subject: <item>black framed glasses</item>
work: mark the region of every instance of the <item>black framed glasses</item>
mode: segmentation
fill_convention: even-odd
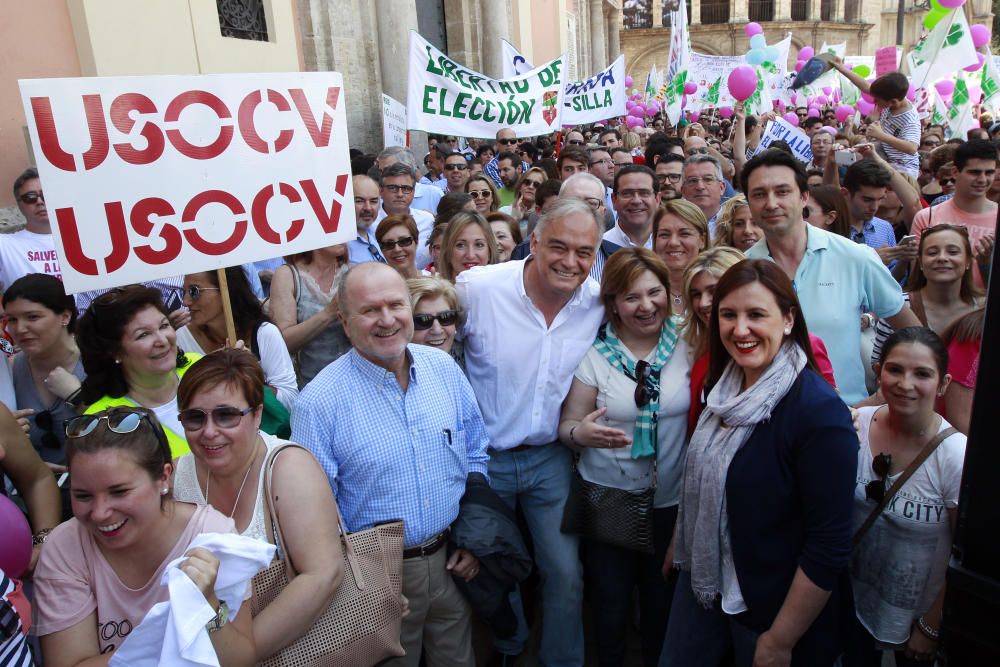
[[[515,145],[519,143],[519,139],[513,138],[515,139],[497,139],[497,143],[501,145]]]
[[[449,164],[444,165],[444,169],[448,171],[465,170],[469,168],[466,163],[455,163]]]
[[[938,183],[943,186],[952,184],[956,182],[956,178],[942,178],[938,180]]]
[[[583,140],[567,140],[566,143],[568,145],[572,145],[581,146],[586,144]]]
[[[35,204],[40,200],[45,203],[43,191],[39,190],[40,191],[27,191],[18,196],[18,199],[25,204]]]
[[[414,186],[406,185],[387,184],[382,186],[389,192],[394,193],[392,194],[401,193],[406,195],[411,194],[415,191]]]
[[[458,318],[458,314],[456,310],[450,309],[449,310],[441,311],[435,314],[428,313],[426,314],[413,314],[414,329],[420,331],[430,329],[436,319],[440,323],[442,327],[455,325]]]
[[[85,436],[94,431],[102,421],[106,421],[108,430],[117,434],[128,434],[137,430],[143,419],[148,419],[148,413],[143,410],[122,408],[96,413],[76,416],[66,421],[65,430],[67,438],[77,438]]]
[[[193,408],[182,410],[178,415],[178,419],[186,431],[198,431],[204,428],[210,418],[217,428],[234,428],[239,424],[243,417],[255,410],[257,406],[251,406],[242,410],[232,406],[220,406],[209,411]]]
[[[645,407],[650,401],[652,397],[651,393],[647,386],[652,370],[651,365],[643,359],[636,363],[635,369],[636,381],[637,385],[634,394],[634,400],[637,408]]]
[[[878,476],[878,479],[871,480],[865,487],[866,500],[871,500],[880,503],[884,499],[885,493],[885,481],[891,469],[892,458],[891,454],[881,453],[873,458],[872,467],[873,472]]]
[[[379,244],[383,251],[390,251],[395,249],[397,245],[401,248],[405,248],[413,245],[415,239],[411,236],[407,236],[391,241],[383,241]]]
[[[220,288],[216,287],[203,287],[196,285],[192,285],[183,289],[183,294],[189,297],[193,301],[199,300],[203,292],[208,291],[220,291]]]

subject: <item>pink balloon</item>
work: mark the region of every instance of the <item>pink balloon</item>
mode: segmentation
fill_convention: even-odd
[[[763,28],[756,22],[749,22],[745,27],[745,34],[747,38],[751,38],[755,35],[763,33]]]
[[[843,123],[854,113],[854,109],[847,105],[842,105],[837,108],[835,112],[835,116],[839,123]]]
[[[911,102],[915,102],[916,98],[916,90],[912,84],[910,84],[906,97]]]
[[[970,30],[974,46],[978,49],[988,44],[990,40],[990,30],[985,25],[975,24],[970,26]]]
[[[690,81],[685,83],[683,91],[686,94],[691,95],[696,92],[698,87],[696,83]]]
[[[20,509],[9,499],[4,495],[0,495],[0,534],[3,538],[0,542],[0,567],[8,576],[17,577],[21,575],[30,563],[32,548],[32,534],[29,524]]]
[[[748,66],[739,66],[732,71],[728,78],[728,87],[731,95],[737,100],[742,102],[749,98],[755,91],[758,83],[758,77],[756,71],[752,68]]]
[[[942,97],[949,96],[953,93],[955,86],[955,82],[948,79],[944,79],[934,84],[936,89]]]
[[[829,133],[835,137],[837,133],[837,129],[831,126],[827,125],[824,126],[819,129],[821,130]]]
[[[954,9],[962,6],[965,2],[965,0],[939,0],[939,4],[943,7],[950,9]]]
[[[970,83],[968,86],[970,101],[974,104],[978,104],[982,96],[982,89],[980,85],[975,83]]]
[[[645,115],[651,118],[657,114],[658,110],[655,104],[650,104],[645,107]]]
[[[819,105],[825,105],[829,103],[829,98],[825,95],[820,95],[815,98],[815,103]]]
[[[805,63],[804,61],[798,61],[795,66],[795,71],[798,72],[804,67]]]
[[[974,72],[980,69],[983,65],[985,60],[985,56],[981,53],[977,53],[977,63],[970,65],[965,67],[964,70],[970,72]]]
[[[809,46],[805,46],[800,49],[798,53],[797,60],[807,61],[815,55],[813,47]]]
[[[633,86],[634,80],[633,82],[633,77],[629,76],[626,76],[624,82],[626,88],[630,88]]]
[[[821,117],[821,113],[819,108],[815,106],[809,106],[807,114],[807,118],[813,118],[813,117],[817,118]]]
[[[864,115],[869,115],[875,109],[875,105],[863,99],[859,99],[857,103],[857,107],[860,112]]]
[[[729,118],[733,116],[734,111],[731,107],[727,106],[723,106],[718,109],[719,115],[723,118]]]
[[[833,89],[829,86],[824,86],[822,89],[823,93],[827,96],[828,96],[832,95],[833,91]]]
[[[793,126],[797,127],[799,123],[798,116],[793,112],[787,112],[782,117],[785,121]]]
[[[874,104],[874,99],[869,93],[861,92],[861,98],[865,101],[871,104]]]
[[[700,113],[698,112],[690,112],[688,115],[691,122],[697,122],[700,118]]]

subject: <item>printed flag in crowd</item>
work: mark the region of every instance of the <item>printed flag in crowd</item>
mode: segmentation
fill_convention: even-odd
[[[977,63],[978,59],[968,23],[963,9],[959,8],[952,11],[938,22],[930,33],[924,37],[908,55],[911,80],[915,87],[925,87],[968,66]]]
[[[665,81],[665,87],[661,89],[664,99],[666,113],[671,123],[676,125],[681,116],[684,86],[687,80],[691,57],[690,38],[688,31],[686,4],[683,0],[678,0],[670,13],[671,37]]]

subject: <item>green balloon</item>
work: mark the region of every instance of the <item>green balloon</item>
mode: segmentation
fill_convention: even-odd
[[[929,30],[932,30],[940,20],[948,14],[950,10],[939,7],[934,7],[928,12],[923,21],[924,26]]]
[[[854,67],[852,71],[862,77],[868,77],[871,73],[870,67],[862,64]]]
[[[938,0],[930,0],[931,11],[942,10],[947,11],[939,2]]]

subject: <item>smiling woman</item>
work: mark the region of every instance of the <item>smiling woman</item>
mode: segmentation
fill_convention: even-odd
[[[460,273],[472,267],[498,263],[500,257],[493,232],[486,220],[481,214],[462,211],[452,217],[444,237],[438,263],[439,272],[441,277],[453,282]]]
[[[683,199],[675,199],[661,203],[653,219],[653,249],[670,271],[670,292],[675,306],[682,306],[684,270],[698,253],[708,248],[710,244],[708,225],[703,212],[695,205]]]

